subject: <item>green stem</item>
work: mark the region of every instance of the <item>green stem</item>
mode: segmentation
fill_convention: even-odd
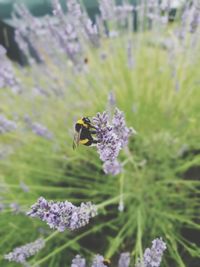
[[[46,256],[41,259],[37,261],[30,266],[35,267],[46,261],[50,258],[54,256],[71,245],[77,241],[90,234],[91,233],[96,231],[97,230],[98,230],[107,224],[111,223],[110,222],[106,222],[108,223],[102,224],[83,233],[76,237],[77,238],[72,239],[68,242],[54,250]],[[57,234],[57,230],[55,233],[54,231],[54,235],[50,236],[49,239],[56,235]]]

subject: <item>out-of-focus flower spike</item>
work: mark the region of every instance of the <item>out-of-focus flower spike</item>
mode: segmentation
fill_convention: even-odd
[[[26,259],[34,255],[39,252],[43,247],[44,249],[45,243],[44,239],[40,238],[33,242],[27,244],[23,246],[15,248],[13,251],[5,255],[4,254],[4,259],[14,262],[24,264],[22,265],[27,266],[27,262]]]
[[[104,257],[101,255],[98,254],[94,257],[91,267],[107,267],[104,263]]]
[[[139,260],[139,261],[136,265],[136,267],[160,267],[161,261],[162,261],[162,257],[164,252],[167,248],[166,243],[161,239],[163,238],[158,238],[152,241],[152,246],[151,248],[147,248],[144,253],[143,258]]]
[[[129,267],[130,261],[130,253],[128,252],[123,252],[125,253],[121,253],[120,256],[118,263],[118,267]]]
[[[14,121],[8,120],[5,116],[1,115],[0,116],[0,134],[4,134],[8,132],[10,132],[16,130],[17,126],[17,125]]]
[[[86,267],[86,260],[79,255],[76,255],[76,256],[72,261],[71,267]]]

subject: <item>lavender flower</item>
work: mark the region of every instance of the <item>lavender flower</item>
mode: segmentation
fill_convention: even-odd
[[[7,119],[5,116],[1,115],[0,116],[0,134],[2,134],[13,131],[17,128],[17,126],[15,122]]]
[[[95,256],[93,260],[92,265],[91,267],[108,267],[103,263],[104,261],[104,257],[98,254],[98,255]]]
[[[65,230],[65,229],[74,230],[84,226],[89,223],[89,219],[97,215],[97,211],[96,206],[90,203],[91,202],[85,203],[81,203],[80,207],[77,207],[68,201],[62,202],[47,201],[44,197],[40,197],[37,202],[33,205],[27,215],[33,217],[37,217],[46,222],[51,228],[56,229],[61,232]]]
[[[16,214],[20,213],[21,209],[19,204],[14,202],[13,203],[9,203],[11,204],[9,205],[13,213]]]
[[[22,181],[21,180],[19,185],[24,192],[26,193],[30,192],[30,190],[28,186]]]
[[[15,248],[13,251],[5,255],[4,254],[4,259],[15,262],[23,264],[24,266],[28,266],[27,265],[26,259],[34,255],[38,252],[43,248],[44,248],[45,244],[45,243],[44,239],[40,238],[33,242],[27,244],[23,246]]]
[[[73,20],[77,22],[81,17],[82,15],[81,7],[79,3],[75,0],[68,0],[67,3],[68,12],[73,18]]]
[[[143,256],[143,259],[140,260],[136,266],[137,267],[159,267],[162,259],[163,253],[166,249],[166,243],[162,241],[162,238],[158,238],[152,241],[152,245],[151,249],[149,248],[146,249]]]
[[[109,117],[107,112],[99,113],[93,118],[93,122],[97,130],[97,138],[99,142],[97,145],[97,149],[101,159],[104,163],[103,168],[105,173],[115,175],[119,174],[122,170],[122,166],[117,160],[120,150],[128,144],[128,139],[135,131],[131,128],[127,128],[123,112],[116,108],[111,123],[109,121]]]
[[[122,172],[122,167],[121,163],[117,160],[111,161],[108,160],[104,162],[103,167],[105,173],[108,174],[116,175]]]
[[[99,0],[99,7],[101,14],[103,20],[109,20],[114,18],[114,14],[115,4],[113,0]]]
[[[39,123],[35,122],[36,123],[32,123],[31,127],[33,132],[37,135],[43,137],[47,139],[52,139],[53,135],[46,127]]]
[[[130,253],[128,252],[123,252],[125,253],[121,253],[120,256],[118,263],[118,267],[129,267],[130,261]]]
[[[131,135],[136,133],[134,129],[132,128],[128,128],[126,125],[124,114],[123,112],[116,108],[115,113],[113,117],[112,123],[113,127],[113,130],[118,137],[121,144],[121,148],[125,147],[128,143],[128,140]]]
[[[4,47],[0,45],[0,88],[9,87],[11,88],[13,92],[18,92],[19,90],[19,83],[16,78],[14,74],[11,62],[10,62],[6,56],[6,51]]]
[[[86,260],[79,255],[76,255],[76,256],[72,261],[71,267],[86,267]]]

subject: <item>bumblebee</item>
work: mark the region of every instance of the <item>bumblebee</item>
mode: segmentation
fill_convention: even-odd
[[[89,118],[87,117],[83,117],[76,122],[75,127],[75,131],[73,143],[73,149],[74,149],[80,144],[87,145],[85,146],[90,146],[98,143],[98,140],[95,140],[92,135],[97,133],[96,128],[91,122]]]
[[[104,258],[103,263],[105,266],[110,266],[111,265],[111,261],[109,259],[105,259]]]

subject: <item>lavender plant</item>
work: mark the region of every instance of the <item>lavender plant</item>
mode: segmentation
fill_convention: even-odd
[[[0,266],[16,267],[16,262],[9,262],[4,259],[3,255],[21,244],[25,244],[37,238],[39,232],[45,240],[45,247],[37,256],[33,256],[28,264],[32,266],[55,266],[86,265],[85,258],[90,259],[92,254],[111,259],[112,265],[117,266],[115,256],[121,251],[130,251],[130,259],[128,254],[122,254],[118,265],[133,265],[140,258],[139,264],[151,264],[163,266],[199,266],[199,187],[199,104],[200,50],[198,13],[199,9],[197,1],[192,1],[181,6],[173,17],[170,4],[158,1],[141,1],[141,5],[132,5],[124,1],[118,5],[113,1],[99,1],[99,11],[94,21],[89,17],[84,6],[77,1],[67,1],[67,11],[63,11],[59,1],[52,1],[52,15],[39,18],[34,16],[22,5],[16,6],[13,17],[16,27],[15,38],[29,65],[23,68],[13,65],[6,74],[20,80],[23,87],[19,94],[13,94],[12,84],[6,81],[6,90],[0,90],[0,106],[3,134],[0,134],[0,226]],[[83,116],[95,116],[93,122],[98,130],[95,137],[100,141],[96,147],[81,146],[73,152],[72,145],[74,121]],[[153,243],[151,248],[144,250],[155,236],[162,236],[167,245],[167,256],[159,263],[165,249],[164,242],[161,250],[156,250],[157,242]],[[1,49],[0,74],[0,83],[5,85],[5,71],[8,67],[5,51]],[[92,206],[87,204],[80,205],[91,201],[97,205],[98,217],[90,221]],[[30,207],[37,199],[43,200],[36,202],[28,217],[22,212],[13,212],[17,205],[24,211],[28,211]],[[134,137],[133,126],[139,133]],[[70,261],[77,254],[82,256]],[[7,128],[8,121],[14,123]],[[66,229],[77,231],[62,231]]]
[[[41,238],[33,242],[27,244],[23,246],[15,248],[13,251],[5,255],[4,256],[5,259],[9,261],[14,261],[12,262],[20,263],[24,266],[29,266],[27,262],[27,258],[28,258],[34,255],[40,251],[40,250],[44,248],[45,244],[45,241]]]

